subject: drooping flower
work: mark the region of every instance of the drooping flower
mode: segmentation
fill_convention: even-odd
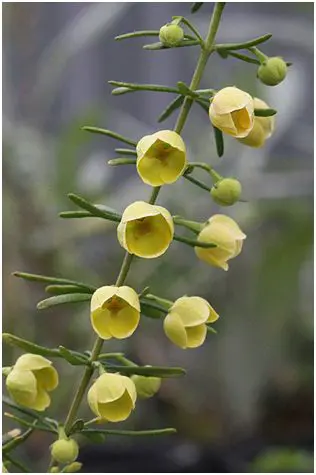
[[[161,378],[155,377],[147,377],[139,375],[133,375],[131,378],[134,383],[136,388],[137,394],[139,397],[144,399],[149,398],[156,394],[159,390],[161,385]]]
[[[132,335],[138,326],[140,317],[140,305],[137,293],[131,288],[127,286],[104,286],[97,289],[92,296],[91,303],[91,321],[93,329],[101,338],[106,340],[112,338],[123,339]]]
[[[187,165],[185,144],[180,135],[173,131],[167,130],[162,130],[150,135],[144,137],[137,143],[137,170],[139,175],[144,182],[152,186],[159,186],[174,183],[183,173]]]
[[[121,221],[118,226],[117,231],[118,239],[122,247],[130,253],[143,258],[156,258],[163,254],[169,246],[173,238],[174,230],[174,226],[172,218],[169,212],[164,208],[160,206],[152,205],[142,201],[136,201],[127,207],[123,213]]]
[[[184,349],[198,347],[202,345],[206,337],[207,329],[206,323],[214,323],[219,317],[219,316],[209,303],[203,298],[195,296],[191,297],[185,296],[176,300],[170,309],[169,312],[164,321],[164,330],[167,337],[176,345]]]
[[[58,384],[58,373],[49,360],[39,355],[29,354],[23,354],[16,362],[12,370],[7,377],[6,382],[6,386],[10,395],[18,404],[40,411],[44,411],[50,404],[50,398],[48,393],[56,388]]]
[[[122,421],[127,419],[134,408],[137,396],[135,385],[130,378],[117,374],[105,373],[98,377],[98,378],[91,387],[88,393],[88,404],[96,416],[105,421],[116,422]]]
[[[251,131],[246,137],[237,139],[242,143],[249,146],[258,148],[264,146],[265,142],[272,134],[274,130],[275,122],[275,117],[271,116],[265,117],[255,116],[253,129]],[[253,99],[254,109],[269,109],[269,107],[263,100],[256,98]]]
[[[217,214],[210,218],[207,223],[198,236],[198,241],[207,242],[216,244],[216,247],[208,248],[195,247],[196,255],[202,260],[216,267],[219,267],[226,271],[227,271],[229,267],[227,261],[239,255],[242,249],[243,240],[247,237],[241,230],[236,222],[231,218],[225,215]]]
[[[254,120],[254,110],[252,97],[247,93],[235,87],[226,87],[217,92],[214,96],[210,105],[209,112],[209,116],[212,124],[223,132],[237,138],[247,136],[252,129]]]

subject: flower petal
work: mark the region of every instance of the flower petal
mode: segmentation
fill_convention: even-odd
[[[132,307],[137,310],[140,311],[140,305],[138,295],[135,291],[135,290],[128,286],[121,286],[120,288],[119,286],[116,295],[121,298],[125,301]]]
[[[176,345],[183,349],[187,347],[187,334],[181,319],[180,316],[175,313],[169,313],[164,320],[163,326],[166,336]]]
[[[134,382],[130,378],[122,376],[124,385],[125,385],[126,389],[130,396],[133,405],[133,409],[135,407],[135,403],[137,398],[137,394],[136,389]]]
[[[126,235],[126,241],[128,244],[129,252],[143,258],[154,258],[163,254],[169,246],[172,239],[172,234],[170,228],[170,223],[167,223],[164,217],[160,214],[151,218],[150,221],[151,230],[145,234],[142,234],[135,232],[135,227],[127,224]]]
[[[107,420],[111,422],[117,422],[125,420],[128,418],[134,406],[130,396],[127,390],[125,390],[124,394],[118,399],[112,402],[104,403],[99,403],[99,411],[102,418]]]
[[[6,386],[12,398],[19,404],[29,407],[34,401],[36,397],[37,391],[37,384],[36,379],[33,373],[29,370],[19,370],[14,368],[9,374],[6,379]]]
[[[24,370],[38,370],[44,368],[50,367],[52,364],[49,360],[39,355],[31,354],[24,354],[18,358],[14,366],[15,369]]]
[[[51,401],[50,397],[46,391],[39,385],[38,384],[37,390],[37,394],[35,400],[29,407],[38,411],[43,411],[48,407],[49,407]]]
[[[96,380],[94,384],[96,389],[98,404],[103,403],[108,403],[116,400],[120,398],[124,393],[126,389],[124,384],[124,380],[122,380],[122,376],[118,374],[104,373]]]
[[[159,215],[159,211],[156,209],[157,207],[143,201],[136,201],[127,207],[123,213],[121,222],[123,223],[127,223],[131,221],[143,218],[150,216],[154,216]]]
[[[58,385],[58,374],[56,370],[53,366],[52,366],[38,370],[35,370],[34,373],[35,376],[38,384],[44,389],[48,391],[51,391],[55,389]]]
[[[187,339],[187,347],[189,348],[193,348],[201,346],[204,342],[206,337],[207,332],[207,328],[205,324],[204,324],[193,327],[187,328],[186,327]]]
[[[246,236],[241,230],[237,223],[231,218],[228,216],[220,214],[215,214],[217,215],[213,215],[208,221],[209,226],[210,224],[214,225],[215,223],[218,224],[225,226],[231,233],[234,237],[236,239],[241,239],[241,240],[246,238]]]
[[[89,390],[87,396],[88,403],[92,411],[96,416],[101,417],[98,406],[98,402],[97,389],[94,383]]]
[[[251,105],[253,109],[253,100],[251,96],[247,93],[235,87],[226,87],[217,92],[213,98],[212,103],[214,110],[216,114],[226,114],[245,107]]]
[[[105,340],[112,338],[109,328],[110,313],[109,310],[105,309],[96,309],[95,311],[91,313],[91,323],[94,330],[98,335],[101,338]]]
[[[174,312],[179,316],[185,328],[186,327],[190,327],[198,325],[206,322],[209,316],[210,311],[208,302],[200,297],[189,297],[185,296],[176,300],[172,306],[170,310],[171,315]]]
[[[127,306],[116,313],[111,313],[109,318],[109,322],[108,326],[110,334],[114,337],[118,339],[123,339],[128,337],[132,335],[136,329],[138,325],[140,317],[140,312],[129,306]]]
[[[91,312],[93,312],[98,309],[102,308],[102,307],[106,301],[107,301],[112,297],[117,294],[118,289],[119,288],[113,285],[114,286],[104,286],[97,289],[93,294],[91,300]]]

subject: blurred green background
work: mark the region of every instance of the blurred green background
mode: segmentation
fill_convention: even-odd
[[[218,42],[239,42],[270,32],[274,36],[262,49],[266,54],[282,56],[293,63],[285,81],[275,88],[264,87],[256,78],[256,67],[231,58],[227,60],[212,55],[200,87],[213,88],[235,85],[262,99],[278,110],[275,133],[262,150],[250,149],[225,136],[225,158],[217,159],[210,122],[201,108],[193,106],[184,133],[190,160],[209,162],[223,175],[235,175],[243,184],[244,201],[226,210],[214,204],[209,195],[185,180],[163,189],[158,203],[189,219],[204,220],[217,212],[230,214],[248,235],[242,255],[232,262],[228,274],[197,260],[192,250],[177,242],[160,259],[134,262],[127,283],[138,290],[149,284],[153,292],[172,300],[184,294],[204,296],[222,316],[216,326],[218,335],[210,335],[201,349],[183,351],[173,346],[164,335],[161,322],[143,318],[139,329],[128,341],[106,343],[106,351],[122,351],[141,364],[184,366],[188,371],[186,378],[165,381],[157,398],[139,403],[136,412],[122,427],[137,429],[176,426],[179,435],[151,443],[152,459],[142,456],[149,441],[110,439],[101,450],[87,445],[82,452],[87,471],[132,471],[135,463],[141,471],[155,471],[154,458],[170,463],[158,471],[173,471],[264,472],[312,472],[313,436],[313,136],[313,3],[227,3],[218,35]],[[80,131],[81,125],[94,125],[114,130],[136,140],[159,129],[155,120],[172,97],[166,94],[141,92],[120,97],[111,96],[108,80],[174,85],[178,80],[189,82],[197,60],[197,48],[150,52],[142,49],[147,39],[114,42],[115,35],[135,30],[158,29],[175,15],[190,16],[190,3],[15,3],[2,3],[3,13],[3,330],[51,347],[61,344],[72,349],[89,350],[94,338],[89,321],[89,305],[84,303],[37,312],[35,303],[44,298],[43,286],[22,281],[10,275],[15,270],[79,279],[100,286],[114,283],[124,254],[117,242],[115,225],[98,219],[62,221],[57,213],[75,207],[67,200],[67,192],[75,192],[96,203],[103,203],[122,211],[129,202],[149,197],[149,188],[140,181],[133,167],[110,168],[107,164],[119,142]],[[63,420],[82,370],[56,362],[62,381],[47,412]],[[46,449],[50,439],[44,434],[33,434],[20,454],[42,470],[47,460]],[[203,35],[206,31],[213,4],[207,2],[193,19]],[[20,350],[3,347],[4,365],[9,365],[19,356]],[[173,128],[175,119],[173,115],[162,128]],[[122,455],[116,466],[110,450]],[[90,418],[89,409],[83,405],[81,413]],[[4,431],[13,427],[4,417]],[[206,457],[202,471],[196,467]]]

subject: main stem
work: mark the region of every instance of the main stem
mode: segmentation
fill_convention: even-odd
[[[212,52],[216,34],[218,29],[221,17],[225,4],[224,2],[218,2],[215,5],[211,19],[209,29],[199,56],[198,62],[190,84],[190,89],[195,91],[198,87],[200,82],[209,57]],[[67,416],[64,427],[66,434],[68,434],[75,419],[82,400],[94,371],[92,363],[98,359],[103,345],[103,340],[98,337],[95,342],[92,350],[90,360],[90,365],[86,368],[83,376],[72,403]],[[194,101],[191,97],[186,97],[179,114],[174,130],[180,134],[184,126],[189,112]],[[124,284],[134,256],[126,252],[115,286],[120,286]],[[161,187],[154,187],[149,200],[149,204],[154,204],[158,197]],[[51,462],[50,467],[53,466]]]

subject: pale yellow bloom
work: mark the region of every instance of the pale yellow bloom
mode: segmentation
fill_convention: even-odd
[[[152,205],[142,201],[137,201],[127,207],[122,215],[122,219],[118,226],[117,231],[118,239],[122,247],[130,253],[143,258],[154,258],[163,254],[169,246],[173,238],[174,230],[174,226],[172,218],[169,212],[164,208],[160,206]]]
[[[77,459],[79,452],[79,448],[77,442],[71,438],[66,439],[60,439],[54,442],[51,446],[51,454],[54,460],[60,463],[65,464],[72,463]]]
[[[247,237],[241,230],[236,222],[231,218],[225,215],[217,214],[210,218],[207,223],[198,236],[198,241],[207,242],[216,244],[217,247],[211,248],[207,248],[195,247],[196,255],[202,260],[216,267],[219,267],[226,271],[227,271],[229,267],[227,261],[239,255],[242,249],[243,240]]]
[[[137,394],[139,397],[144,399],[149,398],[156,394],[160,388],[161,384],[161,378],[155,377],[147,377],[139,375],[134,375],[130,378],[134,383],[136,388]]]
[[[93,329],[101,338],[106,340],[112,338],[123,339],[132,335],[138,326],[140,317],[140,305],[137,293],[131,288],[127,286],[103,286],[95,291],[91,300],[91,321]]]
[[[167,130],[162,130],[150,135],[144,137],[137,143],[137,170],[141,178],[144,182],[153,186],[159,186],[174,183],[183,173],[187,165],[185,144],[180,135],[173,131]]]
[[[207,331],[206,323],[213,323],[220,317],[206,300],[200,297],[189,297],[185,296],[176,300],[170,309],[169,312],[164,321],[164,330],[168,338],[176,345],[184,349],[198,347],[202,345],[206,337]]]
[[[241,143],[249,146],[258,148],[264,146],[265,142],[272,134],[274,130],[275,122],[275,116],[263,117],[255,116],[253,129],[251,131],[246,137],[238,139]],[[253,99],[254,109],[269,109],[269,107],[263,100],[256,98]]]
[[[212,124],[223,132],[238,138],[247,136],[252,129],[254,120],[254,110],[252,97],[247,93],[235,87],[226,87],[217,92],[214,96],[210,105],[209,112],[209,116]]]
[[[135,385],[130,378],[117,374],[104,373],[98,378],[91,387],[88,393],[88,404],[95,415],[104,421],[117,422],[127,419],[134,408],[137,396]]]
[[[40,355],[28,354],[23,354],[16,362],[12,370],[7,377],[6,384],[9,394],[18,404],[40,411],[44,411],[50,404],[50,398],[48,393],[56,388],[58,384],[58,374],[50,361]]]

